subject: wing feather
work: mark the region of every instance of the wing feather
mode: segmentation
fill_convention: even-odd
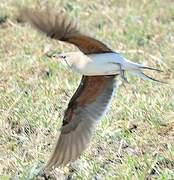
[[[77,159],[87,147],[90,141],[93,132],[96,126],[98,121],[105,113],[111,99],[114,91],[118,85],[117,81],[114,76],[83,76],[80,85],[71,99],[65,112],[62,126],[59,137],[56,144],[55,148],[50,159],[45,168],[45,169],[49,169],[53,166],[61,166],[73,161]],[[35,9],[25,8],[21,12],[22,18],[27,21],[31,24],[37,29],[44,33],[51,38],[67,42],[73,44],[79,48],[82,52],[86,54],[112,52],[110,48],[101,42],[85,34],[80,32],[76,21],[70,20],[67,15],[48,8],[43,11]]]
[[[98,121],[104,114],[112,98],[114,91],[118,85],[117,80],[113,76],[109,77],[103,77],[105,76],[100,77],[96,76],[97,77],[83,77],[82,80],[83,82],[80,83],[80,87],[72,98],[73,102],[71,100],[65,114],[62,127],[60,136],[58,140],[51,158],[46,167],[47,170],[53,166],[61,166],[73,161],[77,159],[87,147],[90,141],[93,132],[96,126]],[[93,85],[94,81],[98,86],[95,87],[102,88],[94,98],[90,93],[97,90],[95,88],[92,92],[89,88],[94,88],[88,85],[90,84]],[[81,99],[81,94],[87,97],[86,99]],[[66,142],[61,145],[61,141]],[[69,137],[72,137],[70,142]],[[86,94],[83,94],[85,90]],[[79,100],[83,100],[83,104],[81,101]]]
[[[21,11],[21,16],[24,21],[27,21],[35,27],[35,28],[44,33],[51,38],[70,43],[76,45],[82,52],[86,54],[99,53],[112,52],[112,50],[107,46],[103,43],[98,40],[80,32],[76,21],[74,20],[70,20],[66,13],[61,12],[57,12],[53,9],[47,8],[46,10],[42,10],[27,8],[23,8]]]

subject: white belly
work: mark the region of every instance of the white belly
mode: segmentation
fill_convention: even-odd
[[[110,75],[119,74],[120,72],[120,66],[116,63],[120,63],[120,61],[124,61],[124,60],[119,54],[115,53],[104,53],[100,54],[92,54],[85,57],[87,58],[85,63],[83,63],[76,67],[71,67],[75,70],[84,75],[92,76],[99,75]]]

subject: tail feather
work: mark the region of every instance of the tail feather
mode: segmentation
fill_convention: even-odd
[[[159,72],[164,72],[162,70],[155,68],[145,66],[141,66],[138,68],[143,69],[147,69]]]
[[[136,74],[141,78],[145,80],[150,80],[161,83],[165,83],[165,82],[158,80],[147,75],[140,70],[138,71],[131,72],[133,73]]]
[[[121,70],[125,71],[125,70],[134,74],[135,74],[141,78],[145,80],[151,80],[156,82],[165,83],[165,82],[155,79],[145,74],[145,73],[142,71],[146,69],[158,72],[159,72],[159,73],[164,71],[161,70],[156,68],[140,65],[142,64],[135,63],[130,61],[126,59],[123,60],[125,60],[123,66],[121,66]],[[125,77],[123,78],[124,80],[125,78]],[[121,76],[123,77],[123,75]]]

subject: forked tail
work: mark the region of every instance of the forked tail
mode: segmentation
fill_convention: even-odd
[[[155,68],[144,66],[140,64],[132,62],[126,59],[123,60],[125,60],[123,64],[121,66],[120,64],[121,77],[126,81],[127,81],[126,77],[124,75],[124,71],[127,71],[137,75],[139,77],[145,80],[150,80],[162,83],[166,83],[165,82],[158,80],[147,75],[143,72],[143,71],[147,69],[153,71],[160,72],[158,73],[162,72],[163,72],[163,71],[156,68]]]
[[[131,72],[137,75],[141,78],[145,80],[150,80],[162,83],[164,83],[164,82],[151,77],[147,75],[142,71],[145,69],[147,69],[152,70],[158,72],[163,72],[163,71],[158,69],[144,66],[139,67],[137,70]]]

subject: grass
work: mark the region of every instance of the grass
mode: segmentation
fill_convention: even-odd
[[[57,2],[52,1],[57,8],[67,10],[72,17],[80,19],[80,23],[82,30],[110,45],[114,49],[121,52],[129,59],[163,69],[163,75],[151,74],[158,79],[164,79],[168,84],[160,84],[148,81],[145,82],[132,76],[128,75],[130,83],[120,86],[109,112],[98,125],[90,146],[80,158],[70,166],[52,171],[52,178],[65,179],[141,179],[174,179],[174,85],[174,57],[173,53],[174,45],[174,4],[172,0],[145,0],[141,1],[135,0],[116,0],[104,1],[100,0],[90,1],[82,0],[70,1],[66,0]],[[57,133],[61,123],[64,111],[70,98],[78,86],[80,76],[60,64],[46,55],[58,52],[75,51],[74,47],[66,44],[51,40],[38,33],[29,26],[17,22],[17,7],[25,5],[45,7],[46,1],[36,0],[1,0],[0,5],[0,125],[0,179],[5,180],[12,179],[35,179],[39,171],[48,159],[55,142]]]

